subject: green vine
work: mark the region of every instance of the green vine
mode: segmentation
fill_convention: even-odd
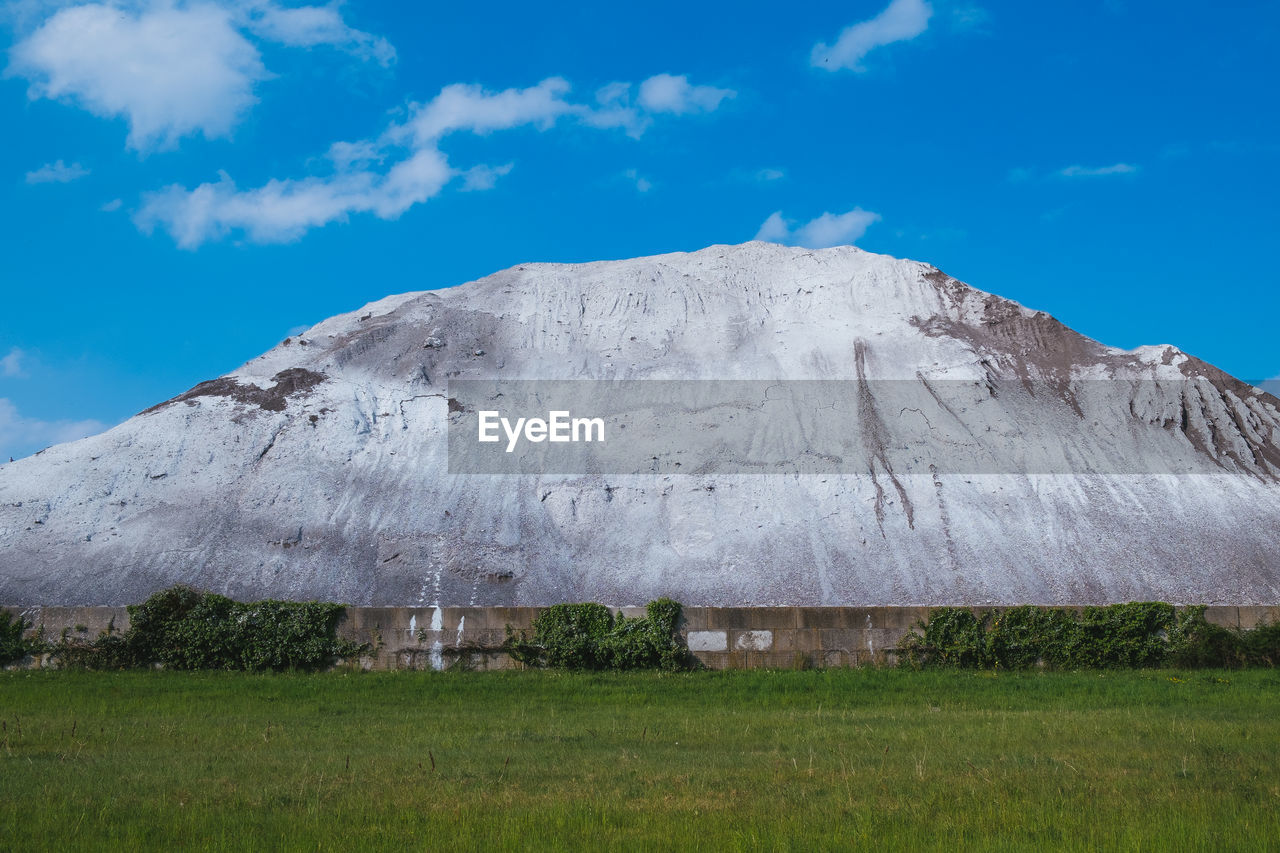
[[[560,604],[547,608],[533,621],[533,636],[530,640],[523,631],[516,635],[508,625],[505,648],[515,660],[531,666],[599,670],[665,669],[674,670],[689,668],[692,659],[677,633],[682,607],[678,602],[663,598],[648,603],[645,617],[628,619],[620,613],[616,618],[606,606],[594,603]]]
[[[1060,669],[1157,667],[1167,665],[1187,667],[1275,666],[1280,660],[1280,624],[1259,626],[1251,630],[1232,630],[1208,623],[1204,617],[1206,607],[1188,607],[1179,612],[1169,604],[1158,602],[1135,602],[1079,609],[1023,606],[988,611],[978,615],[966,608],[937,608],[900,643],[901,662],[911,667],[951,667],[997,669],[1044,667]]]
[[[21,615],[15,616],[8,610],[0,610],[0,667],[18,661],[31,654],[39,653],[44,645],[39,639],[24,639],[25,632],[33,625]]]
[[[159,665],[174,669],[268,670],[317,669],[331,664],[335,659],[350,658],[365,651],[364,645],[336,638],[336,626],[344,610],[343,605],[317,602],[300,603],[270,600],[247,603],[177,585],[153,595],[140,605],[129,605],[130,627],[124,634],[108,632],[93,641],[75,640],[65,637],[52,649],[53,658],[62,666],[95,669],[123,669]]]

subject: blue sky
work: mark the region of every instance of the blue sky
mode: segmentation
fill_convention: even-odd
[[[581,261],[634,256],[763,238],[812,245],[843,243],[929,262],[978,287],[1016,299],[1113,346],[1173,343],[1245,379],[1279,376],[1277,236],[1280,5],[1273,2],[1204,4],[1119,2],[1020,3],[905,0],[806,4],[785,10],[776,3],[453,4],[352,2],[316,7],[265,0],[81,3],[18,0],[3,9],[6,56],[0,84],[4,258],[0,281],[0,456],[19,456],[112,424],[258,355],[295,329],[392,293],[453,285],[523,261]]]

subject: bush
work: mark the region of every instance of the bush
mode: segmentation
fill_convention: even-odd
[[[608,665],[614,669],[656,669],[674,670],[686,668],[689,662],[688,649],[677,640],[678,624],[682,609],[680,603],[664,598],[647,603],[645,618],[627,619],[620,614],[615,621],[612,631],[606,636],[603,644]]]
[[[1168,658],[1171,664],[1182,667],[1209,667],[1232,668],[1243,665],[1244,659],[1242,644],[1239,634],[1222,627],[1207,622],[1204,617],[1205,606],[1187,607],[1179,616],[1170,636]]]
[[[1096,668],[1119,667],[1148,667],[1162,665],[1167,654],[1169,632],[1174,628],[1175,612],[1171,605],[1159,602],[1136,602],[1106,606],[1085,608],[1079,619],[1080,629],[1076,643],[1069,650],[1065,663],[1073,667]]]
[[[1280,664],[1280,623],[1261,624],[1251,630],[1240,632],[1246,665],[1274,667]]]
[[[1179,666],[1232,668],[1247,667],[1273,667],[1280,663],[1280,623],[1262,624],[1250,630],[1230,629],[1208,623],[1204,617],[1205,606],[1187,607],[1179,615],[1176,627],[1170,638],[1170,662]]]
[[[523,633],[515,635],[508,626],[507,651],[517,660],[528,665],[580,669],[680,669],[689,666],[689,652],[678,640],[677,629],[682,607],[671,599],[660,599],[647,604],[645,617],[628,619],[620,614],[616,619],[607,607],[596,603],[560,604],[547,608],[533,622],[533,640],[528,640]]]
[[[234,614],[236,602],[223,596],[202,592],[183,586],[176,586],[154,594],[143,603],[129,607],[130,629],[125,635],[125,645],[133,650],[134,665],[160,663],[168,668],[189,670],[210,669],[239,669],[233,663],[236,657],[235,639],[236,629]]]
[[[24,639],[23,633],[33,625],[20,615],[16,617],[7,610],[0,610],[0,666],[6,665],[19,660],[38,650],[40,645],[39,641],[29,640]]]
[[[933,608],[927,621],[916,625],[924,634],[908,634],[900,647],[907,661],[917,666],[933,665],[978,668],[989,666],[991,662],[986,635],[986,630],[989,614],[978,617],[968,608]]]
[[[1078,643],[1079,625],[1070,611],[1029,606],[1018,606],[1001,611],[992,621],[987,640],[990,665],[1012,669],[1039,666],[1067,666],[1070,661],[1071,649]]]
[[[1206,622],[1204,607],[1188,607],[1178,614],[1170,604],[1158,602],[1135,602],[1098,607],[1087,607],[1079,612],[1066,608],[1014,607],[976,615],[968,608],[938,608],[930,611],[928,621],[918,624],[899,646],[904,663],[913,667],[946,666],[973,668],[1023,668],[1042,666],[1067,669],[1163,666],[1204,667],[1275,666],[1280,660],[1280,625],[1262,625],[1250,631],[1234,631]]]
[[[302,603],[275,601],[241,603],[220,595],[177,586],[154,594],[140,605],[129,605],[130,629],[123,635],[108,633],[89,643],[63,640],[52,652],[61,665],[94,669],[123,669],[161,664],[172,669],[276,670],[320,668],[339,658],[350,657],[363,651],[363,646],[336,638],[336,625],[343,611],[343,605],[315,602]]]
[[[595,603],[555,604],[541,613],[533,622],[535,655],[541,658],[539,665],[577,669],[601,669],[608,665],[608,653],[604,647],[607,638],[613,627],[614,619],[608,607]]]

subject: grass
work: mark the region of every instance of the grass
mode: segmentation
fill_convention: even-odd
[[[0,672],[0,849],[580,849],[975,849],[1262,849],[1280,838],[1280,672],[1149,671],[1016,674],[871,670],[598,675],[549,672],[278,675],[157,672]]]

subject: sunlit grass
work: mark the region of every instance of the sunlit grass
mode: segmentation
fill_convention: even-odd
[[[1005,674],[858,670],[850,671],[581,675],[550,672],[285,675],[43,672],[0,673],[0,849],[411,849],[656,847],[666,849],[965,848],[1261,849],[1280,837],[1280,675],[1270,671]]]

